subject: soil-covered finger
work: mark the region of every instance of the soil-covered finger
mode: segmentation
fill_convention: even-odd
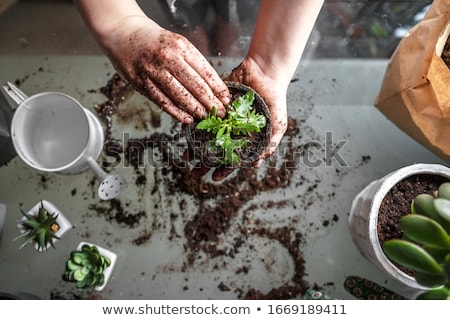
[[[212,89],[202,76],[197,73],[191,66],[187,65],[185,69],[182,73],[178,70],[171,70],[174,77],[200,102],[207,112],[209,112],[215,107],[217,110],[219,116],[225,116],[225,109],[222,102],[215,94]]]
[[[177,120],[183,123],[192,123],[193,120],[192,115],[182,109],[176,105],[174,103],[157,85],[155,85],[153,81],[147,79],[146,88],[147,89],[146,96],[156,104],[164,111],[173,117]]]
[[[190,59],[190,57],[187,57],[187,62],[198,74],[202,76],[203,80],[208,84],[209,88],[211,88],[213,95],[224,105],[229,104],[231,96],[227,86],[214,69],[209,62],[205,59]]]
[[[208,110],[204,106],[192,93],[189,89],[185,87],[182,83],[166,70],[160,70],[156,76],[155,74],[156,80],[154,81],[158,81],[158,87],[165,92],[166,95],[172,100],[173,104],[178,106],[185,111],[200,119],[207,117]]]

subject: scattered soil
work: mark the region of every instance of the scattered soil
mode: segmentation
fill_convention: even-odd
[[[386,195],[381,204],[378,216],[378,222],[377,227],[379,239],[381,245],[386,241],[392,239],[402,239],[403,233],[399,228],[399,222],[400,218],[411,213],[411,203],[416,196],[423,193],[433,194],[443,182],[450,181],[446,178],[438,175],[422,174],[418,174],[406,178],[395,185]],[[411,271],[400,266],[398,267],[408,274],[412,274]]]
[[[133,168],[138,177],[135,181],[137,187],[146,184],[145,172],[141,172],[144,150],[148,148],[156,148],[167,165],[161,169],[163,177],[156,184],[164,183],[166,195],[186,194],[195,200],[198,209],[196,213],[188,218],[175,214],[170,215],[172,227],[169,239],[185,237],[185,261],[182,272],[193,268],[200,254],[205,254],[210,258],[223,257],[234,258],[250,236],[256,236],[278,241],[289,253],[294,263],[295,272],[291,279],[266,293],[250,288],[244,289],[221,282],[218,286],[221,291],[234,290],[240,299],[287,299],[303,296],[309,288],[320,289],[316,284],[310,284],[305,281],[305,263],[299,244],[305,241],[303,234],[294,228],[294,222],[288,226],[275,229],[263,226],[259,221],[252,221],[241,209],[262,192],[293,187],[291,180],[298,165],[296,158],[301,150],[293,141],[299,133],[299,126],[297,120],[290,118],[285,136],[288,142],[282,165],[271,163],[271,159],[265,160],[268,164],[264,177],[259,177],[254,167],[243,167],[236,169],[237,172],[219,183],[209,182],[201,175],[192,170],[198,166],[191,157],[176,158],[170,151],[170,144],[180,144],[180,130],[175,130],[173,135],[165,133],[153,133],[146,137],[137,139],[129,139],[125,142],[115,140],[112,135],[112,115],[117,113],[118,107],[133,90],[116,73],[104,88],[99,89],[107,98],[107,102],[94,106],[99,118],[104,124],[106,129],[104,154],[117,158],[119,162],[123,159]],[[134,229],[148,214],[144,211],[128,214],[125,206],[117,199],[110,202],[109,207],[93,204],[89,208],[109,220]],[[232,245],[226,249],[220,246],[221,240],[227,233],[232,225],[240,225],[240,231],[232,235]],[[149,230],[131,241],[134,245],[141,246],[150,240],[152,234]],[[263,209],[278,208],[289,203],[269,201]],[[173,227],[174,222],[180,219],[184,222],[183,235]],[[250,266],[242,266],[235,274],[252,272]],[[326,227],[331,223],[339,220],[335,214],[330,220],[324,221],[322,227]],[[306,193],[313,193],[320,181],[315,181]],[[236,218],[241,214],[242,223],[236,224]],[[178,204],[183,211],[183,203]],[[158,192],[150,189],[151,194]]]

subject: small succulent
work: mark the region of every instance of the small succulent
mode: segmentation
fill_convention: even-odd
[[[100,254],[98,248],[94,245],[83,244],[80,250],[75,250],[71,252],[70,257],[66,262],[66,265],[64,274],[64,278],[70,282],[74,282],[77,288],[89,290],[97,286],[103,285],[105,281],[105,277],[104,273],[105,269],[109,267],[111,263],[110,259]]]
[[[450,183],[442,183],[434,195],[424,194],[418,195],[413,201],[411,205],[411,214],[404,216],[400,219],[400,228],[404,234],[403,239],[393,239],[385,242],[383,248],[386,255],[393,261],[414,271],[414,276],[417,282],[422,285],[431,288],[419,295],[417,299],[450,299]]]
[[[54,247],[53,239],[60,239],[55,233],[60,229],[57,220],[58,214],[48,212],[41,201],[39,208],[37,213],[25,213],[22,209],[21,212],[25,219],[21,219],[19,223],[25,231],[22,235],[18,236],[15,240],[21,238],[26,238],[19,249],[21,249],[28,244],[36,241],[39,251],[45,251],[50,246]]]

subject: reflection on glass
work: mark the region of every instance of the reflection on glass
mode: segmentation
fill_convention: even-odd
[[[246,53],[254,27],[260,0],[169,0],[165,1],[171,17],[174,28],[174,30],[184,35],[206,56],[242,56]]]

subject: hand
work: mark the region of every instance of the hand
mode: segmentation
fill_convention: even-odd
[[[245,58],[238,67],[233,70],[226,80],[241,83],[253,88],[263,99],[267,105],[271,116],[272,128],[270,143],[264,152],[254,164],[256,167],[260,166],[263,160],[275,153],[287,129],[288,122],[287,113],[287,104],[286,100],[287,88],[282,86],[283,81],[278,81],[270,78],[263,72],[261,67],[256,62],[249,58]]]
[[[226,77],[226,80],[245,84],[251,87],[262,96],[268,107],[271,115],[272,125],[271,139],[266,149],[254,163],[254,167],[259,167],[264,159],[274,154],[282,139],[287,129],[287,110],[286,95],[287,89],[280,84],[281,81],[272,80],[263,73],[257,63],[249,58],[245,58],[239,66],[234,69],[230,75]],[[212,178],[215,181],[221,181],[235,170],[220,166],[213,169]],[[194,176],[204,176],[211,168],[199,164],[193,171]]]
[[[176,119],[184,123],[193,123],[193,117],[203,118],[216,106],[218,116],[223,116],[225,112],[224,105],[228,103],[230,98],[228,88],[208,61],[187,39],[180,35],[161,28],[145,16],[131,16],[121,21],[120,28],[117,28],[102,41],[109,58],[119,73],[139,92],[157,104],[165,111]]]

